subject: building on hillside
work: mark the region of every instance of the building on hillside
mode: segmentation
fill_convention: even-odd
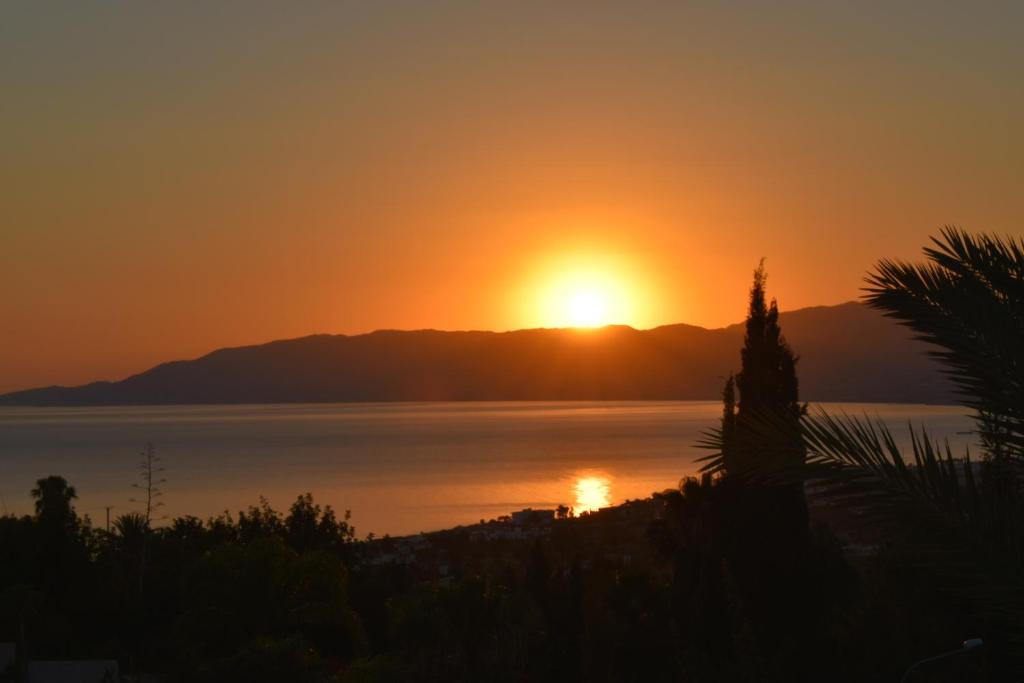
[[[511,522],[516,525],[539,524],[547,524],[553,522],[555,517],[555,510],[534,510],[530,508],[525,509],[511,514]]]

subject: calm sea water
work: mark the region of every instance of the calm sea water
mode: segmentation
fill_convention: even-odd
[[[262,495],[277,509],[285,510],[299,493],[311,491],[317,501],[351,511],[358,533],[399,534],[438,529],[488,519],[526,507],[550,508],[563,503],[581,510],[645,496],[674,485],[681,477],[696,472],[695,458],[705,454],[693,445],[703,430],[715,425],[721,411],[719,402],[491,402],[481,403],[348,404],[83,408],[0,408],[0,511],[23,513],[31,510],[29,492],[38,477],[62,474],[79,492],[78,509],[103,525],[105,506],[113,506],[113,515],[140,507],[132,503],[141,449],[151,441],[166,468],[162,514],[207,516],[246,508]],[[905,440],[907,423],[922,424],[960,449],[969,444],[972,425],[963,408],[888,404],[824,404],[828,410],[883,418]]]

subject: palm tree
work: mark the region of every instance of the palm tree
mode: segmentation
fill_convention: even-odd
[[[73,501],[78,497],[75,488],[69,485],[63,477],[53,475],[37,480],[36,485],[31,491],[31,495],[35,500],[35,510],[38,519],[45,524],[58,528],[73,526],[77,519],[73,506]]]
[[[852,506],[911,541],[920,564],[941,577],[950,595],[993,626],[999,655],[1024,669],[1024,508],[1021,484],[1024,472],[1024,246],[1018,239],[987,235],[972,235],[948,226],[924,250],[927,262],[912,264],[884,259],[867,279],[866,302],[910,328],[917,338],[931,344],[933,354],[955,384],[964,405],[973,408],[983,451],[981,462],[972,463],[969,452],[954,456],[948,445],[935,441],[924,431],[911,431],[911,451],[904,454],[883,422],[818,411],[801,419],[800,436],[808,453],[806,463],[783,474],[814,482],[815,495]],[[783,427],[769,414],[760,418],[758,428],[774,439]],[[718,471],[724,463],[720,452],[708,457],[705,471]],[[704,445],[720,447],[721,431],[710,432]]]
[[[940,361],[957,386],[965,405],[974,408],[988,456],[1024,460],[1024,245],[1020,240],[989,235],[974,236],[947,226],[924,252],[930,262],[923,264],[910,264],[884,259],[867,279],[867,303],[911,328],[918,338],[933,345],[932,355]]]

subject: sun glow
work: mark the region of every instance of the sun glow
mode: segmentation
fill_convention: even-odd
[[[581,290],[571,294],[565,304],[565,319],[572,327],[598,327],[609,323],[607,302],[601,292],[589,290]]]
[[[546,286],[540,288],[538,298],[543,327],[562,328],[598,328],[607,325],[630,325],[633,321],[634,313],[631,293],[622,274],[612,269],[575,267],[550,275]]]
[[[574,485],[575,501],[574,510],[576,514],[587,512],[594,512],[611,504],[610,481],[606,476],[583,476],[576,479]]]
[[[666,323],[660,301],[664,286],[653,274],[656,257],[604,236],[601,230],[593,228],[585,238],[584,231],[569,218],[562,223],[550,226],[551,231],[564,230],[577,236],[533,248],[522,257],[519,284],[508,289],[509,307],[517,321],[516,326],[534,328],[575,328],[588,331],[610,325],[626,325],[640,330]],[[587,223],[602,224],[597,218]]]

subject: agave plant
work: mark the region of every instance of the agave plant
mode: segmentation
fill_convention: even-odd
[[[150,531],[149,523],[145,515],[139,512],[130,512],[118,516],[112,524],[114,537],[121,546],[134,548],[141,546],[144,538]]]

